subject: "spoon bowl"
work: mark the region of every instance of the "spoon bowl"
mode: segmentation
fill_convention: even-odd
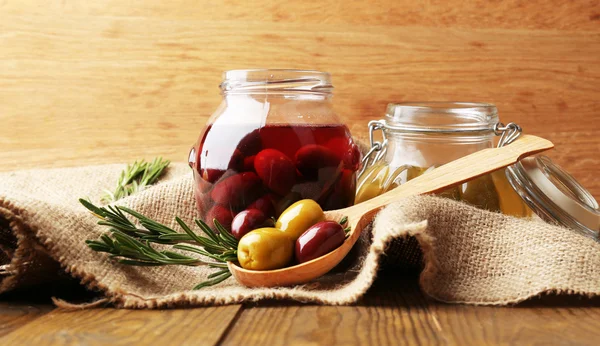
[[[232,262],[228,262],[228,266],[235,279],[244,286],[251,287],[270,287],[289,286],[308,282],[325,274],[335,267],[348,253],[356,242],[362,231],[373,219],[379,210],[393,201],[406,197],[423,194],[435,193],[513,164],[525,157],[539,153],[554,147],[551,141],[531,135],[522,135],[515,141],[507,146],[485,149],[463,157],[448,163],[374,198],[347,208],[324,212],[327,220],[338,221],[344,216],[348,216],[348,224],[351,229],[348,237],[341,246],[325,255],[307,262],[292,266],[274,270],[261,271],[247,270]]]

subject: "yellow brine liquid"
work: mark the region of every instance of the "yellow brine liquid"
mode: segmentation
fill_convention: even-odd
[[[504,169],[475,179],[437,194],[439,196],[463,201],[479,208],[519,217],[528,217],[532,215],[532,211],[510,185],[505,175]],[[365,170],[359,179],[355,203],[363,202],[390,190],[399,185],[426,173],[436,167],[425,168],[406,165],[397,168],[388,166],[383,162],[379,162]]]

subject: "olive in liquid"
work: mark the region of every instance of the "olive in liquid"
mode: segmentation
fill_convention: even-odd
[[[479,177],[461,185],[450,188],[437,194],[439,196],[464,201],[479,208],[519,217],[531,217],[532,212],[509,184],[503,169],[490,174]],[[380,162],[370,168],[361,176],[358,187],[356,199],[357,204],[388,191],[393,188],[426,173],[436,167],[425,167],[407,166],[395,170]]]

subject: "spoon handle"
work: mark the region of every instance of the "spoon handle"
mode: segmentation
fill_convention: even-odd
[[[347,213],[358,215],[380,208],[400,198],[422,194],[438,192],[447,188],[458,185],[475,178],[513,164],[525,157],[553,148],[552,142],[540,137],[524,134],[519,139],[508,145],[501,147],[484,149],[460,158],[434,169],[427,173],[409,181],[385,193],[367,201],[355,205],[347,209]]]

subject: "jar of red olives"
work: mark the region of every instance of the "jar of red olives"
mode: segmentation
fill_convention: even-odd
[[[194,173],[196,202],[201,217],[208,223],[216,219],[228,229],[231,225],[232,219],[239,212],[250,209],[260,210],[266,217],[275,217],[293,203],[301,199],[311,199],[317,201],[325,211],[350,206],[354,202],[356,174],[360,164],[361,155],[347,128],[333,111],[331,101],[333,88],[329,72],[265,69],[261,70],[235,70],[225,72],[220,87],[223,97],[221,104],[210,118],[189,155],[189,163]]]

